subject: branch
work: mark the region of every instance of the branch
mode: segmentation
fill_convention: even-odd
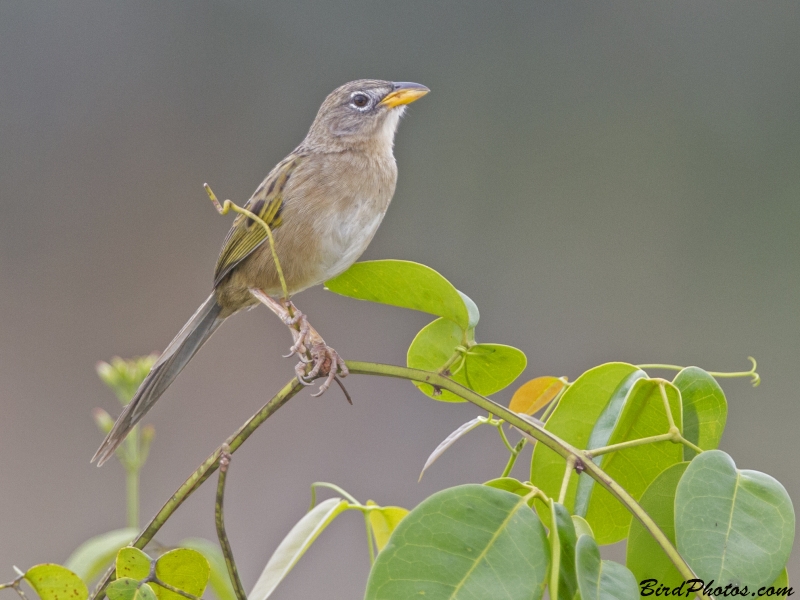
[[[231,459],[230,448],[224,444],[222,448],[219,464],[219,471],[215,510],[215,515],[216,527],[219,541],[225,560],[230,580],[233,586],[236,596],[238,600],[247,600],[247,596],[240,579],[231,548],[226,532],[224,522],[223,504],[226,478]]]

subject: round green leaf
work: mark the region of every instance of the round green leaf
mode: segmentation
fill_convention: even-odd
[[[113,562],[119,550],[130,543],[138,533],[138,529],[126,528],[108,532],[94,537],[81,544],[70,556],[64,565],[86,582],[90,582],[102,572],[109,564]]]
[[[477,308],[469,299],[469,308],[462,296],[451,283],[440,274],[429,267],[415,262],[396,260],[379,260],[355,263],[346,272],[324,283],[327,289],[338,294],[358,299],[421,311],[448,319],[457,324],[463,331],[473,327],[477,321]]]
[[[448,369],[451,379],[483,395],[490,395],[506,387],[520,375],[526,366],[526,356],[519,350],[509,346],[497,344],[476,344],[464,352]],[[433,371],[440,371],[463,344],[464,335],[461,329],[453,322],[440,318],[427,325],[417,334],[408,351],[407,364],[411,368]],[[452,402],[464,402],[461,398],[445,390],[436,390],[429,384],[415,382],[416,386],[425,394],[437,400]]]
[[[444,318],[435,320],[423,328],[417,335],[410,346],[407,355],[407,364],[410,368],[414,368],[432,371],[437,371],[449,360],[463,340],[463,332],[456,324]],[[414,384],[425,394],[437,400],[453,402],[465,402],[461,398],[445,390],[434,390],[432,386],[415,382]]]
[[[609,560],[601,560],[598,544],[591,537],[583,535],[578,540],[576,547],[576,569],[579,592],[582,600],[635,600],[639,598],[639,589],[635,577],[625,566]]]
[[[587,448],[595,424],[617,389],[638,368],[627,363],[608,363],[589,370],[576,379],[562,396],[556,408],[548,419],[545,428],[577,448]],[[533,451],[530,480],[548,496],[558,498],[565,469],[565,459],[542,444],[536,444]],[[564,505],[569,509],[574,508],[578,477],[573,474],[570,480]]]
[[[771,584],[780,574],[787,562],[794,538],[795,517],[791,501],[785,489],[777,480],[763,473],[747,470],[738,470],[730,456],[720,450],[710,450],[692,459],[677,487],[675,502],[675,530],[678,550],[699,577],[724,587],[729,583],[741,587],[745,585],[751,590]]]
[[[704,450],[716,449],[722,436],[727,416],[727,402],[723,391],[714,377],[698,367],[687,367],[678,373],[672,383],[681,391],[683,407],[683,436]],[[695,451],[688,447],[684,447],[684,460],[690,460],[696,455]]]
[[[330,498],[318,504],[298,522],[280,544],[269,560],[251,592],[248,596],[248,600],[264,600],[268,598],[310,546],[316,538],[336,516],[349,507],[348,501],[338,498]]]
[[[490,343],[481,343],[469,348],[462,367],[454,365],[452,379],[485,396],[493,394],[503,389],[515,381],[524,370],[527,364],[527,358],[521,350],[507,345]]]
[[[661,547],[639,521],[634,519],[631,523],[629,531],[627,545],[626,564],[638,580],[655,579],[661,584],[673,588],[681,584],[684,579]],[[671,466],[661,473],[648,487],[640,499],[639,504],[645,510],[671,542],[675,546],[674,510],[675,496],[678,483],[689,463],[683,462]]]
[[[637,500],[641,497],[648,485],[665,469],[683,460],[683,445],[669,441],[661,441],[632,447],[600,456],[600,465],[609,477],[615,480]],[[608,441],[610,445],[666,433],[669,431],[669,424],[658,381],[639,378],[632,387],[613,432]],[[604,488],[598,485],[592,485],[587,510],[584,516],[593,528],[596,541],[600,544],[610,544],[622,540],[626,536],[632,517],[630,512]],[[676,388],[670,384],[665,384],[665,389],[674,421],[680,430],[681,418],[681,398]],[[581,478],[594,483],[587,475]]]
[[[74,573],[68,569],[58,564],[41,564],[28,569],[25,575],[25,579],[37,593],[41,600],[86,600],[88,596],[88,590],[84,582]]]
[[[189,538],[181,541],[180,546],[186,548],[190,548],[199,552],[204,556],[209,563],[210,567],[209,585],[219,600],[236,600],[235,592],[232,586],[223,554],[218,544],[202,538]]]
[[[126,547],[119,550],[116,560],[116,578],[131,578],[140,581],[145,579],[149,576],[152,559],[142,551],[133,547]]]
[[[424,596],[426,600],[491,598],[495,600],[538,600],[542,596],[547,574],[550,553],[543,526],[535,514],[520,496],[486,486],[470,484],[448,489],[429,497],[407,515],[396,529],[388,544],[379,555],[371,571],[365,597],[369,600],[408,598]]]
[[[116,580],[107,586],[106,593],[108,600],[157,600],[157,597],[152,587],[148,584],[136,579],[127,577],[123,577]]]
[[[178,548],[161,555],[156,562],[156,575],[159,580],[174,587],[197,597],[202,596],[208,582],[210,574],[210,568],[209,561],[198,551],[186,548]],[[154,588],[159,600],[186,600],[181,595],[154,584]]]

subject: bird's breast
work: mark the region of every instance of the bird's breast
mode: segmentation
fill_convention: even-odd
[[[319,238],[320,244],[320,276],[322,281],[329,279],[343,272],[361,256],[374,236],[385,214],[389,202],[380,202],[375,198],[355,198],[336,218],[332,218],[322,225]]]
[[[323,282],[343,272],[359,258],[374,236],[387,210],[394,192],[397,172],[393,156],[369,156],[355,153],[322,157],[307,162],[308,170],[295,176],[295,186],[286,202],[282,226],[278,229],[287,245],[296,246],[290,252],[296,256],[301,253],[305,258],[303,282],[297,281],[297,291]],[[296,226],[302,228],[303,234],[298,236]]]

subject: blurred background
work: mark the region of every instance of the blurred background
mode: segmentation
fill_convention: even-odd
[[[85,538],[124,525],[124,475],[117,463],[98,469],[88,463],[101,438],[90,416],[96,405],[118,414],[119,404],[94,374],[97,360],[161,351],[209,292],[214,262],[232,217],[218,217],[201,187],[207,180],[219,196],[243,203],[272,166],[301,141],[325,95],[343,82],[362,77],[418,81],[433,92],[410,108],[397,136],[398,186],[392,207],[364,258],[412,259],[434,267],[475,300],[482,312],[477,339],[523,348],[530,360],[524,377],[577,375],[601,362],[672,363],[725,371],[748,370],[747,355],[756,356],[764,383],[755,390],[745,378],[723,382],[731,410],[722,446],[743,467],[774,475],[800,501],[797,440],[800,339],[800,117],[800,19],[796,3],[719,1],[625,2],[294,2],[2,2],[0,8],[0,466],[0,581],[14,577],[10,566],[62,561]],[[320,399],[303,392],[268,421],[234,457],[226,500],[228,530],[246,588],[250,588],[274,548],[307,508],[312,481],[334,481],[362,500],[411,507],[439,488],[498,477],[508,457],[493,429],[479,430],[459,442],[416,483],[423,462],[443,437],[478,413],[470,404],[446,405],[427,399],[408,382],[351,376],[346,383],[356,403],[351,408],[335,387]],[[158,431],[143,477],[142,518],[149,518],[199,463],[293,375],[288,331],[272,314],[259,308],[230,320],[196,357],[147,419]],[[347,358],[403,363],[408,345],[430,316],[345,299],[315,288],[295,298],[325,338]],[[279,598],[361,598],[369,566],[361,515],[347,513],[326,531],[275,595]],[[187,501],[157,538],[168,545],[190,535],[215,539],[210,485]],[[795,552],[789,574],[798,582],[800,563]]]

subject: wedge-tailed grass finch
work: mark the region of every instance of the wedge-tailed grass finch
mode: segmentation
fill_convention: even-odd
[[[395,190],[397,169],[393,153],[394,134],[407,105],[430,91],[420,84],[358,79],[337,88],[325,99],[303,142],[268,174],[244,207],[269,225],[289,296],[342,273],[364,252],[381,222]],[[253,293],[273,298],[295,314],[295,320],[305,318],[285,299],[265,228],[245,215],[238,215],[225,240],[215,268],[213,291],[164,351],[93,457],[101,466],[111,456],[137,422],[151,408],[202,345],[228,317],[259,302]],[[325,389],[336,374],[346,375],[346,367],[334,350],[323,343],[311,353],[311,366],[299,365],[297,377],[327,375]],[[291,350],[304,349],[302,338]],[[300,330],[309,331],[305,320]]]

